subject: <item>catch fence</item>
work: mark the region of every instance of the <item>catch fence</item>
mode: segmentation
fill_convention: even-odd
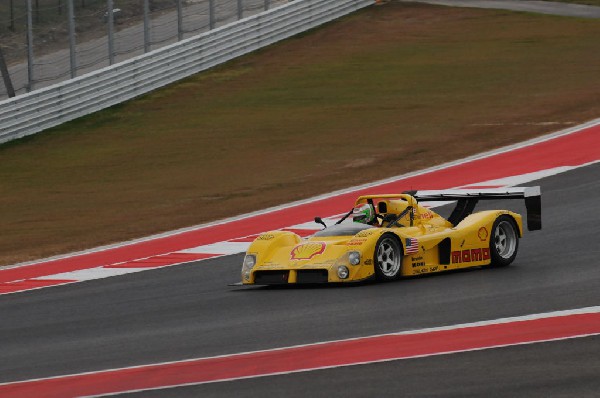
[[[0,99],[22,94],[114,64],[193,36],[285,4],[290,0],[4,0],[0,6]],[[7,67],[2,74],[2,65]]]
[[[211,30],[132,58],[65,81],[18,96],[0,101],[0,143],[30,135],[139,96],[166,85],[233,59],[336,19],[372,4],[372,0],[296,0]]]

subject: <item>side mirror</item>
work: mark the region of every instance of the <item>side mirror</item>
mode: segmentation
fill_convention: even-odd
[[[323,221],[321,218],[322,217],[315,217],[314,220],[314,222],[320,224],[324,226],[324,228],[327,228],[327,226]]]

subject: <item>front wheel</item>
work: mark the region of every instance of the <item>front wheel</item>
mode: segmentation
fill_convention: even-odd
[[[402,252],[400,242],[393,234],[384,234],[377,242],[375,250],[375,272],[378,280],[383,281],[395,280],[401,276]]]
[[[519,244],[517,227],[514,221],[510,216],[502,215],[496,219],[493,225],[490,243],[491,265],[495,267],[500,267],[507,266],[512,263],[516,256]]]

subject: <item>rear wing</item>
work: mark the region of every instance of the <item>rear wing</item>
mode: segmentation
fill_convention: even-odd
[[[456,189],[435,191],[431,190],[413,191],[403,192],[411,195],[418,201],[458,201],[456,207],[447,220],[455,226],[471,213],[479,200],[518,199],[524,199],[527,212],[527,224],[528,230],[541,230],[541,193],[539,185],[533,187],[519,187],[488,189]]]

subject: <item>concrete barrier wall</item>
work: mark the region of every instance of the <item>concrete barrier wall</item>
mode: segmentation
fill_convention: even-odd
[[[0,144],[42,131],[80,117],[128,100],[263,47],[308,30],[372,4],[374,0],[297,0],[288,4],[213,30],[129,60],[59,84],[0,102]]]

